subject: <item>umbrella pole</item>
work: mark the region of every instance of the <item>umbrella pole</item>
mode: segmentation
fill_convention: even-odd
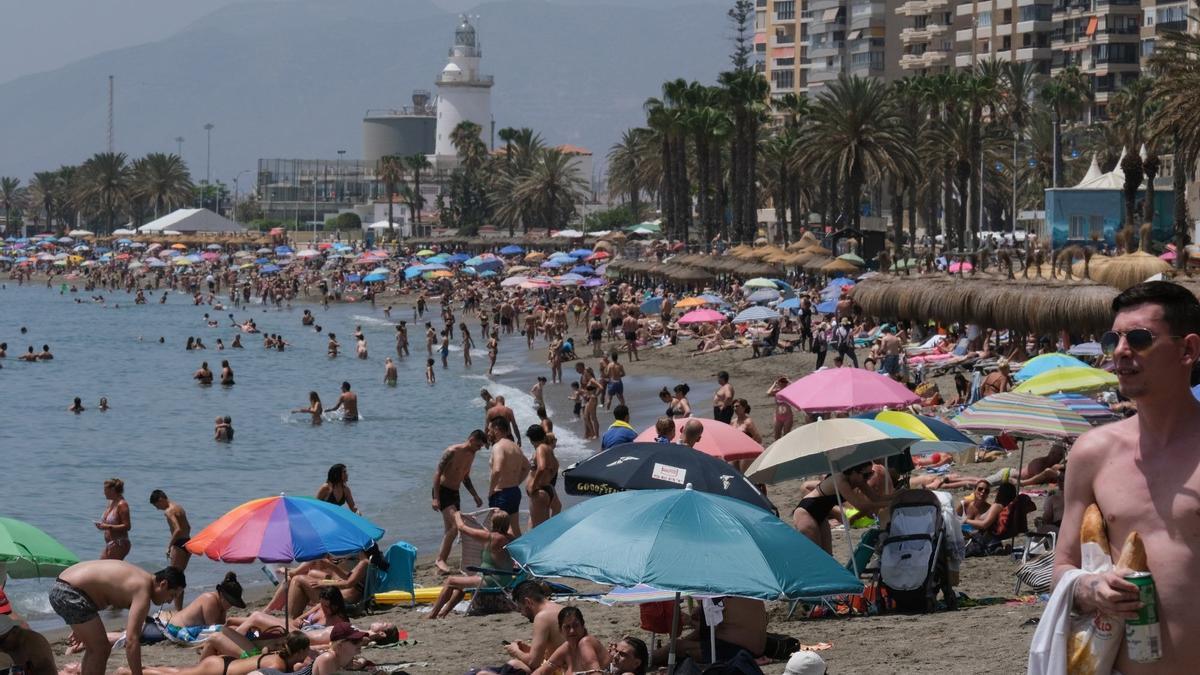
[[[289,576],[290,570],[286,565],[284,568],[285,572],[284,577],[285,610],[284,625],[285,631],[290,630],[290,606],[289,608],[290,593]]]
[[[850,555],[851,567],[856,578],[860,575],[854,555],[854,546],[851,540],[851,529],[845,511],[832,460],[826,455],[830,470],[831,475],[834,479],[835,493],[845,532],[848,548]]]
[[[681,594],[676,592],[673,604],[672,621],[670,639],[670,643],[668,655],[667,670],[668,675],[672,675],[675,669],[676,657],[675,651],[679,620],[679,606]]]
[[[1016,489],[1017,493],[1017,498],[1019,501],[1021,486],[1021,474],[1023,470],[1024,462],[1025,439],[1021,438],[1020,446],[1019,463],[1016,472],[1016,479],[1017,485]],[[1016,534],[1014,533],[1011,538],[1010,547],[1015,545]]]

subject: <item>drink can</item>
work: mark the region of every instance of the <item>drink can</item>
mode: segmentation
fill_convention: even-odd
[[[1125,621],[1125,640],[1130,660],[1139,663],[1152,663],[1162,658],[1160,625],[1158,620],[1155,587],[1151,572],[1131,572],[1123,578],[1138,587],[1142,607],[1138,611],[1137,618]]]

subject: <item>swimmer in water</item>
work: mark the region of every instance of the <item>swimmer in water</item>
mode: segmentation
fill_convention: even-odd
[[[108,411],[110,408],[107,398],[102,396],[99,400],[98,409],[99,411],[104,412]]]
[[[385,371],[384,384],[390,386],[396,386],[398,377],[396,367],[391,357],[387,357],[385,360]]]
[[[427,383],[431,385],[436,383],[436,377],[434,369],[435,360],[431,358],[427,359],[426,376]]]
[[[354,422],[358,420],[358,411],[357,407],[358,401],[356,393],[351,391],[351,386],[349,382],[343,382],[341,386],[341,394],[336,405],[329,409],[330,413],[344,408],[343,421],[348,422]]]
[[[218,442],[223,442],[227,443],[233,441],[234,431],[231,422],[231,416],[217,416],[215,419],[214,440]]]
[[[201,367],[194,373],[193,378],[198,381],[200,385],[211,385],[213,379],[213,375],[206,361],[201,363]]]
[[[226,386],[231,386],[235,384],[233,371],[227,360],[222,360],[221,385]]]
[[[303,413],[310,414],[313,425],[318,425],[322,423],[323,406],[318,393],[315,391],[310,391],[309,396],[309,407],[295,409],[290,412],[295,413]]]
[[[72,405],[68,409],[68,411],[77,414],[81,413],[85,410],[80,397],[74,397]]]
[[[336,335],[333,333],[329,333],[329,340],[327,346],[328,356],[332,358],[337,357],[340,346],[336,339]]]
[[[242,349],[244,348],[241,342],[240,334],[236,334],[230,346],[231,348],[236,349]]]

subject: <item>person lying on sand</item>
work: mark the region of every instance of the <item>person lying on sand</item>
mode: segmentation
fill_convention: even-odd
[[[272,670],[284,672],[299,672],[298,667],[313,658],[309,637],[303,632],[293,631],[284,638],[278,649],[259,653],[257,649],[252,652],[248,650],[237,655],[218,655],[202,656],[198,664],[189,667],[147,666],[141,671],[146,675],[245,675],[262,670]],[[121,675],[132,672],[125,668],[116,671]],[[250,654],[244,658],[239,658],[243,653]]]

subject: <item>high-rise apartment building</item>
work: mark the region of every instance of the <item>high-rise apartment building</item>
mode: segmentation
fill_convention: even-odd
[[[901,27],[899,34],[901,49],[899,65],[905,75],[935,74],[947,72],[955,67],[954,52],[956,13],[951,0],[908,0],[895,9],[896,20]]]
[[[805,21],[801,17],[800,7],[805,0],[756,0],[755,41],[758,70],[769,80],[772,97],[776,97],[789,93],[806,93],[807,89],[804,69],[806,41]]]
[[[1141,0],[1054,0],[1052,44],[1054,51],[1051,67],[1052,75],[1070,66],[1078,67],[1090,79],[1095,97],[1091,114],[1096,117],[1104,117],[1107,105],[1112,95],[1140,76],[1142,47],[1141,43],[1144,18],[1148,16],[1143,10]],[[1154,0],[1148,0],[1148,10],[1156,15],[1157,11],[1153,4]],[[1182,3],[1175,3],[1181,7],[1187,6]]]
[[[1052,33],[1056,27],[1054,3],[1074,0],[971,0],[957,5],[958,28],[955,33],[956,49],[955,65],[960,69],[971,68],[977,63],[990,58],[1000,60],[1032,63],[1038,73],[1049,74],[1051,70],[1052,52]]]

